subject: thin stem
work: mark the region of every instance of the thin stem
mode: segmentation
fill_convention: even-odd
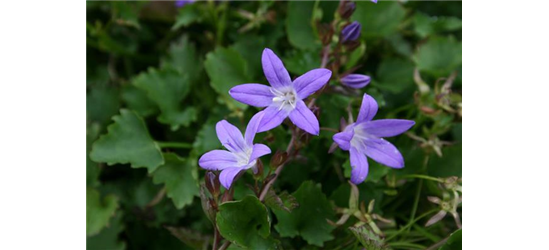
[[[332,132],[337,133],[340,132],[336,129],[325,127],[320,127],[320,130]]]
[[[164,186],[155,196],[146,206],[147,207],[152,207],[159,203],[163,198],[166,193],[166,189]]]
[[[227,249],[230,245],[231,243],[230,241],[226,240],[225,243],[217,250],[223,250]]]
[[[410,227],[418,221],[423,218],[439,210],[437,209],[433,209],[423,214],[411,221],[394,234],[387,238],[386,241],[388,241],[399,235],[401,233],[408,229]]]
[[[214,250],[218,249],[218,245],[220,240],[219,233],[217,229],[218,228],[214,228],[214,237],[212,246],[212,250]]]
[[[162,142],[156,141],[157,145],[161,148],[179,148],[190,149],[193,147],[191,143],[177,142]]]
[[[285,163],[281,164],[275,171],[275,177],[265,184],[261,193],[260,192],[259,200],[262,201],[264,200],[269,190],[280,174],[280,173],[290,158],[291,152],[293,150],[293,146],[296,139],[296,133],[294,132],[293,131],[291,139],[288,146],[287,147],[286,152],[287,152],[289,156]]]
[[[411,221],[414,220],[417,210],[419,203],[419,202],[421,191],[423,184],[423,179],[420,179],[413,206],[410,218]],[[425,157],[423,164],[422,172],[425,172],[427,168],[429,160],[429,156],[428,153]],[[405,231],[409,232],[409,229]]]
[[[409,175],[405,175],[400,177],[401,179],[412,178],[424,179],[439,182],[445,182],[439,178],[434,177],[425,175],[415,174],[411,174]]]

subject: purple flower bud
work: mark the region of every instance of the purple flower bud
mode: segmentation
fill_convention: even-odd
[[[353,41],[359,38],[361,31],[361,24],[356,21],[354,21],[354,22],[344,27],[341,32],[341,39],[343,43],[350,41]]]
[[[360,74],[350,74],[340,79],[341,83],[346,86],[357,89],[364,87],[369,84],[371,79],[369,76]]]
[[[194,0],[179,0],[175,2],[176,7],[180,8],[185,6],[185,5],[194,3],[196,1]]]
[[[344,1],[340,6],[339,10],[338,10],[340,15],[343,19],[347,19],[351,17],[356,8],[356,4],[354,2]]]
[[[377,4],[378,0],[372,0],[370,1]]]

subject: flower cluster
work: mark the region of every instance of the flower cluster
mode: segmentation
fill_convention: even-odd
[[[292,81],[289,74],[280,58],[272,50],[265,48],[262,55],[262,65],[265,76],[271,86],[255,83],[248,83],[236,86],[229,90],[229,94],[236,100],[245,104],[261,108],[265,108],[252,117],[246,129],[244,137],[236,127],[224,120],[217,123],[216,130],[219,140],[228,151],[222,150],[213,150],[203,155],[199,160],[199,164],[203,169],[221,171],[220,182],[225,188],[229,189],[238,173],[251,168],[256,174],[258,158],[272,152],[266,145],[253,143],[255,134],[273,129],[281,124],[287,118],[299,128],[313,135],[319,135],[320,129],[318,119],[304,101],[308,97],[322,88],[327,84],[332,76],[332,71],[322,68],[314,69],[298,77]],[[414,125],[413,121],[406,120],[390,119],[372,121],[378,109],[377,103],[371,96],[364,94],[361,108],[356,122],[350,124],[341,132],[334,135],[333,139],[341,149],[350,151],[350,157],[352,170],[351,181],[356,184],[363,182],[368,174],[368,167],[367,156],[380,163],[393,168],[401,168],[405,165],[403,158],[399,151],[390,143],[382,138],[394,136],[404,132]],[[362,88],[369,83],[371,77],[355,74],[351,74],[341,79],[344,85],[354,88]],[[342,35],[348,39],[354,39],[358,38],[356,25],[352,24],[349,32],[344,29]],[[354,34],[343,34],[347,32]]]

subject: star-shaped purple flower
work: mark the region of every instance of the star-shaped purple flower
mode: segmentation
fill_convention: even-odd
[[[272,152],[265,144],[253,144],[253,140],[257,131],[258,125],[262,118],[262,115],[255,115],[250,121],[246,129],[244,138],[239,129],[225,120],[219,121],[216,125],[216,133],[222,145],[229,150],[213,150],[203,155],[199,160],[199,166],[207,170],[221,170],[220,183],[227,189],[229,189],[235,177],[240,171],[252,168],[253,172],[257,172],[257,159]]]
[[[281,124],[288,117],[298,127],[311,134],[315,135],[319,135],[319,122],[313,113],[307,106],[303,100],[321,88],[328,82],[331,77],[332,72],[330,70],[321,68],[312,70],[292,81],[288,72],[282,62],[272,50],[267,48],[263,50],[262,59],[262,64],[264,73],[271,87],[262,84],[252,83],[239,85],[232,88],[229,93],[235,100],[256,107],[267,107],[262,111],[257,114],[258,116],[261,112],[263,116],[257,132],[263,132],[274,128]]]
[[[415,121],[398,119],[384,119],[372,121],[378,109],[377,103],[371,96],[364,94],[357,121],[348,125],[343,131],[334,135],[333,139],[342,150],[350,151],[350,160],[352,169],[351,176],[351,181],[355,184],[360,184],[366,179],[368,172],[368,167],[367,156],[379,163],[394,168],[400,168],[404,167],[404,160],[401,154],[395,146],[381,137],[390,137],[398,135],[410,129],[415,123]]]

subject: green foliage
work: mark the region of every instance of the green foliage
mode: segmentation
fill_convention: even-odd
[[[450,216],[428,227],[423,226],[433,214],[425,214],[440,206],[429,201],[428,196],[447,197],[461,192],[460,178],[462,161],[461,106],[462,83],[461,70],[461,2],[381,1],[376,4],[369,1],[356,1],[356,10],[348,20],[337,13],[340,1],[198,1],[178,9],[172,2],[153,1],[149,2],[88,2],[86,14],[87,63],[86,96],[86,127],[87,249],[210,249],[214,244],[214,227],[220,230],[217,248],[228,245],[228,249],[426,249],[449,237],[458,228]],[[261,110],[235,101],[227,93],[232,87],[244,83],[268,84],[260,63],[264,48],[271,48],[282,60],[293,79],[321,65],[323,49],[321,39],[332,39],[326,63],[333,74],[326,88],[304,100],[308,102],[314,98],[321,130],[319,137],[299,134],[292,155],[269,192],[259,201],[259,195],[275,170],[270,163],[276,152],[286,149],[292,136],[292,124],[288,119],[279,127],[256,135],[254,142],[266,144],[273,153],[262,157],[263,174],[254,176],[250,170],[238,177],[229,192],[222,187],[217,196],[206,189],[205,170],[198,167],[198,161],[205,152],[223,148],[216,134],[216,123],[224,119],[243,130],[252,116]],[[327,153],[333,144],[333,135],[340,130],[341,119],[356,118],[364,92],[372,95],[380,107],[375,119],[409,119],[417,122],[407,133],[387,139],[399,149],[405,160],[405,168],[393,169],[369,159],[369,172],[366,180],[352,189],[348,182],[351,171],[348,152],[340,149]],[[362,34],[355,44],[339,45],[342,26],[356,20],[362,24]],[[341,85],[340,78],[347,73],[365,74],[371,77],[371,84],[361,89],[349,89]],[[461,231],[456,231],[447,242],[443,249],[459,249]],[[456,180],[457,184],[441,184],[437,178]],[[325,28],[334,23],[333,35]],[[461,217],[461,206],[455,210]]]
[[[458,230],[451,234],[450,237],[446,242],[446,243],[439,248],[441,250],[449,250],[462,249],[462,229],[458,229]]]
[[[226,202],[219,207],[219,211],[216,217],[216,220],[220,234],[227,239],[236,244],[247,249],[274,249],[276,244],[274,240],[268,238],[270,234],[270,221],[266,207],[254,196],[247,196],[240,201]]]
[[[322,247],[325,242],[334,238],[330,233],[334,228],[326,220],[334,218],[334,212],[329,202],[319,186],[310,181],[306,181],[301,185],[299,189],[292,194],[298,203],[298,207],[289,212],[282,210],[273,210],[278,220],[277,224],[275,227],[282,237],[294,237],[299,235],[310,244]]]
[[[145,167],[149,172],[153,172],[156,168],[164,163],[160,149],[150,136],[144,122],[138,115],[131,111],[122,109],[119,115],[113,117],[114,123],[109,125],[107,134],[101,136],[93,145],[90,157],[94,162],[105,162],[109,165],[117,164],[125,164],[129,163],[134,168]]]

